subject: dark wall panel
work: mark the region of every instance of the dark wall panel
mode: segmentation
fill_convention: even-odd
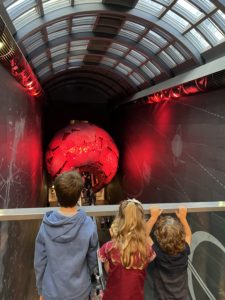
[[[25,93],[17,82],[0,66],[0,153],[0,208],[8,208],[29,207],[42,206],[44,200],[42,192],[43,188],[42,163],[42,140],[41,117],[41,106],[38,100],[30,97]],[[0,222],[0,299],[4,300],[17,299],[35,299],[34,292],[35,292],[33,268],[33,248],[36,231],[38,227],[37,221],[33,224],[26,222]]]
[[[0,79],[0,140],[0,177],[0,208],[27,207],[36,207],[39,203],[39,198],[42,181],[42,135],[41,122],[40,101],[29,96],[24,92],[16,81],[0,67],[1,76]]]
[[[218,90],[212,92],[172,101],[149,105],[139,105],[127,106],[117,112],[116,121],[116,131],[120,148],[120,177],[124,192],[127,197],[135,197],[146,203],[181,202],[224,201],[225,195],[225,90]],[[193,233],[193,238],[191,249],[190,263],[192,270],[189,274],[189,287],[192,300],[225,299],[225,284],[224,280],[225,274],[224,266],[225,256],[225,237],[224,233],[225,223],[225,212],[219,213],[193,213],[188,216]],[[150,268],[147,282],[145,299],[152,297],[151,272]]]
[[[184,99],[156,104],[148,105],[132,106],[121,109],[118,119],[118,130],[117,135],[120,146],[121,162],[121,175],[123,187],[128,196],[133,197],[137,197],[144,202],[166,202],[199,201],[218,201],[224,199],[225,185],[225,112],[224,89],[219,91],[198,95]]]

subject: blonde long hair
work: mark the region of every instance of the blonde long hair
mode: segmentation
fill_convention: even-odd
[[[139,269],[143,269],[148,260],[147,237],[145,229],[145,225],[144,214],[143,208],[140,202],[136,200],[125,200],[120,205],[118,214],[113,223],[111,228],[112,230],[113,237],[116,243],[116,245],[119,249],[121,254],[121,262],[124,267],[128,269],[133,268]]]

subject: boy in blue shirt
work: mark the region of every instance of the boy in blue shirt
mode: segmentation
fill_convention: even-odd
[[[87,300],[91,291],[91,280],[90,276],[97,262],[97,257],[96,255],[98,240],[96,227],[91,218],[87,216],[83,210],[77,209],[76,205],[79,199],[83,186],[83,182],[79,173],[74,171],[70,172],[66,172],[58,176],[55,181],[55,189],[57,198],[60,206],[58,210],[48,211],[44,217],[36,238],[34,264],[36,279],[36,283],[40,300]]]

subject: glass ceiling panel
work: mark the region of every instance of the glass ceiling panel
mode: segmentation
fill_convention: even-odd
[[[16,1],[14,0],[3,0],[3,3],[6,8],[12,4],[12,3]],[[24,0],[22,0],[22,1],[23,1]]]
[[[46,67],[42,69],[37,73],[39,77],[41,77],[45,74],[50,71],[50,67],[48,66],[46,66]]]
[[[111,53],[120,57],[122,57],[126,54],[125,53],[119,50],[112,48],[110,48],[106,51],[109,53]]]
[[[211,46],[205,39],[197,30],[193,29],[191,30],[185,34],[185,36],[201,53],[211,48]]]
[[[48,35],[48,37],[49,41],[50,41],[57,38],[68,35],[68,30],[62,30],[60,31],[54,32]]]
[[[53,69],[54,69],[60,66],[65,65],[66,65],[66,59],[62,59],[58,61],[57,61],[53,63],[52,62]]]
[[[120,56],[120,57],[125,55],[129,49],[126,47],[122,45],[116,43],[112,43],[111,47],[107,49],[109,50],[106,50],[110,53],[112,53],[116,55]]]
[[[37,3],[33,0],[28,0],[30,1],[24,0],[18,0],[16,1],[7,7],[7,11],[11,19],[13,20],[25,12],[29,10],[35,6],[36,4]]]
[[[71,6],[69,0],[46,0],[42,1],[43,3],[43,5],[44,13],[47,14],[54,11],[62,8],[69,7]]]
[[[160,74],[161,72],[160,71],[152,62],[149,61],[146,63],[146,67],[152,71],[156,76]]]
[[[137,59],[142,63],[146,61],[148,59],[140,53],[134,50],[131,50],[129,54]]]
[[[75,4],[87,4],[98,3],[102,3],[102,0],[75,0]]]
[[[160,51],[160,48],[155,44],[151,41],[146,38],[143,38],[139,43],[139,44],[144,46],[154,53],[156,53]]]
[[[124,24],[123,29],[128,30],[134,31],[135,32],[139,34],[142,34],[144,32],[145,28],[145,27],[139,24],[133,22],[127,21]]]
[[[68,65],[68,69],[79,69],[82,64],[82,62],[80,63],[75,64],[77,65]]]
[[[123,68],[118,65],[118,66],[115,67],[116,70],[124,74],[124,75],[128,75],[128,71],[127,70]]]
[[[176,49],[183,55],[183,58],[184,56],[186,60],[191,58],[191,56],[189,52],[188,53],[187,49],[183,49],[185,48],[179,44],[181,43],[176,42],[173,44]]]
[[[196,5],[202,10],[206,12],[206,13],[210,13],[211,12],[216,8],[214,4],[213,5],[212,1],[208,0],[194,0],[194,1],[192,0],[194,3]]]
[[[87,16],[83,17],[77,17],[73,18],[72,22],[72,26],[85,25],[91,25],[92,23],[92,26],[95,22],[97,17],[95,16]]]
[[[67,52],[67,50],[68,44],[63,44],[58,46],[57,46],[50,49],[51,55],[53,57],[54,57],[61,54],[66,54]]]
[[[168,41],[163,37],[159,34],[152,30],[151,30],[147,33],[146,38],[148,39],[153,42],[153,43],[157,45],[161,48],[166,46],[168,43]]]
[[[49,60],[48,59],[48,58],[45,52],[37,56],[31,61],[35,68],[36,68],[41,64]]]
[[[177,64],[181,64],[182,63],[186,60],[182,54],[172,45],[170,45],[165,51]]]
[[[176,65],[175,61],[164,51],[163,50],[160,54],[159,52],[159,56],[169,68],[174,68]]]
[[[77,46],[88,45],[89,44],[89,40],[74,40],[76,41],[71,41],[71,46],[73,47]]]
[[[148,13],[156,17],[160,17],[161,15],[164,11],[166,9],[165,6],[164,6],[160,4],[155,2],[156,1],[146,0],[139,0],[135,7],[136,8]]]
[[[134,72],[130,75],[129,74],[129,78],[137,85],[141,85],[140,84],[144,83],[144,79],[138,74]]]
[[[217,12],[211,17],[220,27],[223,31],[224,33],[225,31],[225,15],[221,10],[217,10]]]
[[[119,35],[127,38],[132,40],[133,41],[138,41],[139,37],[139,35],[131,31],[126,30],[122,29],[121,29],[119,33]]]
[[[81,25],[83,26],[78,26],[72,27],[72,28],[71,32],[74,33],[87,32],[91,32],[93,28],[93,25]]]
[[[69,59],[69,63],[72,63],[83,62],[84,55],[78,55],[76,56],[71,56]]]
[[[149,77],[152,79],[156,76],[155,75],[146,65],[142,65],[144,66],[141,66],[141,70]]]
[[[13,23],[17,31],[18,30],[20,29],[32,21],[39,18],[40,16],[36,9],[37,8],[33,8],[21,15],[13,21]]]
[[[46,27],[48,35],[49,34],[53,32],[58,31],[59,31],[63,29],[65,29],[69,26],[68,25],[66,20],[58,22],[57,22],[50,26],[48,26]]]
[[[178,31],[201,53],[225,41],[225,9],[223,13],[223,0],[218,1],[202,0],[139,0],[135,7],[142,17],[143,12],[152,16],[153,20],[159,17],[159,25],[164,21]],[[171,68],[183,63],[192,56],[185,47],[185,40],[183,44],[177,38],[173,36],[174,32],[170,33],[168,27],[164,22],[165,30],[157,25],[145,35],[147,26],[135,23],[139,21],[133,17],[133,21],[129,20],[125,20],[123,27],[117,35],[128,39],[134,43],[129,48],[115,42],[111,44],[107,51],[120,57],[124,57],[138,67],[151,78],[160,74],[161,70],[157,64],[149,66],[146,62],[147,58],[143,54],[131,49],[135,49],[137,42],[146,49],[142,48],[144,53],[148,53],[147,49],[158,56]],[[72,20],[71,34],[87,32],[92,32],[94,27],[100,15],[92,12],[91,15],[79,16],[77,17],[72,15],[71,0],[2,0],[3,3],[16,29],[18,30],[27,25],[28,29],[29,23],[41,17],[37,8],[41,1],[45,14],[58,10],[60,17],[60,9],[67,8],[71,8],[71,13],[69,16]],[[51,41],[60,37],[68,36],[69,32],[68,19],[62,17],[60,21],[46,27],[48,35],[45,39],[41,31],[37,32],[22,42],[29,54],[37,48],[45,44],[47,38]],[[70,52],[76,53],[76,51],[86,51],[90,40],[78,40],[70,42]],[[53,57],[67,52],[68,44],[63,44],[61,48],[54,47],[50,50]],[[136,75],[131,74],[130,68],[122,64],[118,64],[116,68],[120,68],[120,72],[132,75],[135,80],[139,81]],[[102,3],[102,0],[74,0],[74,6],[78,5],[96,3]],[[39,61],[46,61],[46,54],[41,54],[37,62],[35,57],[32,62],[35,66],[40,65]],[[109,66],[115,66],[118,62],[105,58],[100,62]],[[220,4],[216,6],[212,2]],[[161,15],[165,13],[165,15],[160,19]],[[76,55],[71,56],[78,59]],[[198,26],[194,26],[197,21]]]
[[[57,46],[50,48],[50,51],[52,55],[53,53],[63,49],[67,47],[67,44],[65,43],[63,44],[61,44]]]
[[[183,18],[181,17],[177,14],[169,10],[162,18],[163,22],[164,21],[176,29],[180,32],[182,33],[183,32],[189,28],[191,26],[189,22],[188,22]]]
[[[213,45],[217,45],[219,43],[223,40],[224,40],[225,36],[224,35],[216,26],[210,19],[207,19],[197,26],[197,27],[207,38]]]
[[[51,54],[53,55],[51,55],[53,59],[55,57],[62,54],[66,54],[67,52],[67,48],[60,50],[53,53]]]
[[[138,74],[138,73],[134,72],[130,75],[132,76],[133,75],[140,83],[144,83],[145,80]]]
[[[140,66],[141,65],[141,61],[140,61],[129,54],[124,58],[131,62],[137,66]]]
[[[114,48],[119,50],[125,53],[126,52],[129,50],[128,47],[122,45],[117,43],[112,43],[111,46],[111,48]]]
[[[44,41],[42,37],[41,38],[32,43],[28,46],[26,48],[27,53],[29,54],[37,48],[43,45],[44,43]]]
[[[157,2],[166,6],[167,6],[174,2],[176,0],[156,0]]]
[[[110,67],[114,67],[117,62],[116,60],[106,57],[104,57],[101,61],[101,63]]]
[[[72,41],[70,45],[70,49],[71,53],[73,51],[82,51],[87,49],[89,42],[89,40],[81,40],[77,41]]]
[[[185,17],[187,19],[192,23],[194,23],[201,19],[203,16],[204,18],[204,13],[203,13],[196,7],[188,1],[184,0],[178,0],[176,4],[174,5],[173,5],[172,9],[177,12],[181,15]]]
[[[125,70],[129,73],[133,70],[129,67],[121,63],[120,62],[116,68],[119,67]]]
[[[37,41],[37,40],[42,39],[42,35],[40,31],[37,32],[31,36],[30,36],[26,39],[23,41],[23,45],[26,47],[30,46],[32,44]]]

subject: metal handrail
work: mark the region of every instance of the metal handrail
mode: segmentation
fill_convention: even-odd
[[[160,203],[156,204],[152,203],[147,204],[143,204],[143,207],[146,214],[150,213],[149,212],[149,207],[156,206],[163,210],[164,213],[173,213],[181,206],[187,207],[188,211],[192,213],[202,212],[225,211],[225,201],[216,201],[214,202],[200,202],[166,203]],[[57,207],[37,207],[35,208],[22,208],[4,209],[0,209],[0,221],[14,221],[31,220],[35,220],[42,219],[45,213],[52,210],[57,209]],[[119,205],[98,205],[94,206],[82,206],[82,208],[88,215],[97,217],[102,216],[112,216],[116,214],[118,210]]]

